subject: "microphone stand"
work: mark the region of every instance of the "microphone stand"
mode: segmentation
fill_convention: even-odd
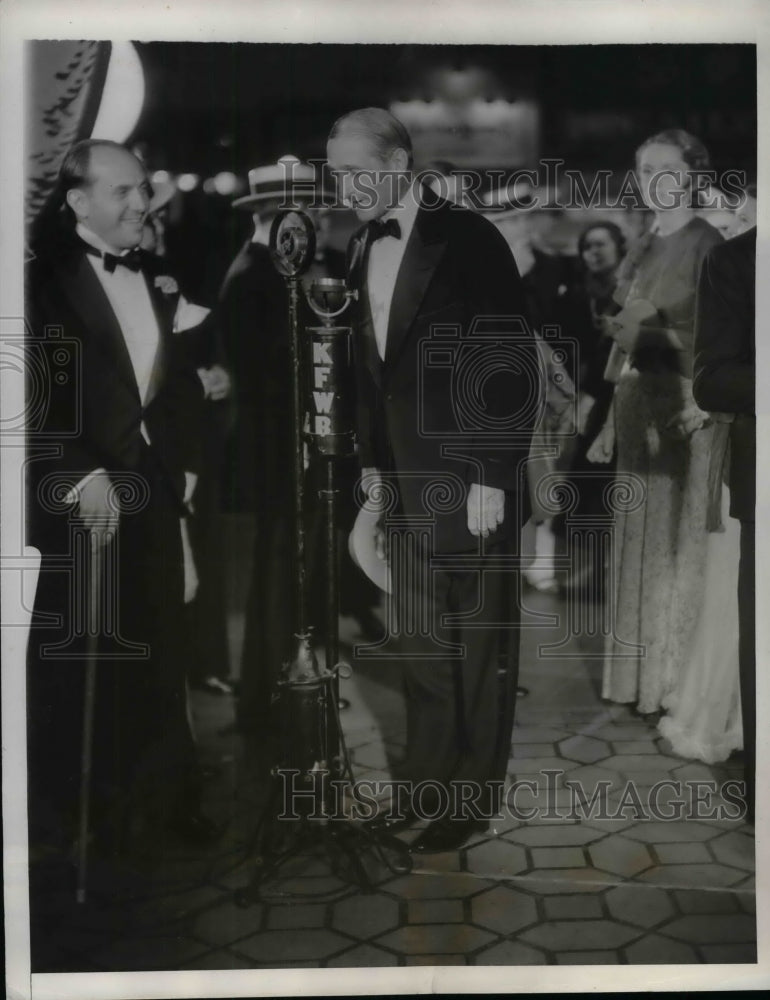
[[[272,701],[272,711],[283,711],[282,750],[271,772],[269,793],[251,841],[254,869],[250,883],[235,892],[235,903],[244,908],[264,898],[264,885],[287,862],[321,845],[332,872],[370,893],[375,887],[363,859],[369,854],[397,875],[411,870],[411,859],[406,845],[391,835],[339,816],[339,788],[354,778],[339,718],[339,677],[351,668],[339,660],[339,590],[335,466],[336,459],[353,453],[352,410],[339,374],[350,351],[350,328],[331,325],[346,308],[351,297],[342,281],[324,278],[313,283],[307,301],[325,325],[308,329],[313,349],[314,385],[324,391],[312,393],[315,406],[308,435],[316,458],[324,462],[324,485],[319,491],[325,522],[325,665],[321,669],[312,645],[312,629],[308,621],[305,512],[305,357],[299,328],[300,276],[312,262],[316,236],[311,221],[303,212],[287,211],[276,216],[271,229],[270,246],[273,263],[285,279],[288,291],[293,383],[292,394],[294,499],[295,610],[294,655],[283,667]],[[286,815],[284,775],[298,778],[300,797],[313,801],[313,810]],[[341,854],[349,860],[348,873],[341,872],[335,861]]]

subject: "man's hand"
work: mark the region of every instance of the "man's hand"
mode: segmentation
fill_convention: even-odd
[[[184,490],[183,503],[190,514],[195,514],[195,509],[193,503],[193,497],[198,481],[198,474],[185,470],[184,475],[185,486]]]
[[[231,392],[231,381],[228,371],[221,366],[216,364],[208,368],[201,368],[197,370],[198,375],[202,383],[204,390],[205,398],[214,401],[219,401],[228,398]]]
[[[504,515],[505,494],[503,490],[474,483],[470,487],[467,503],[467,514],[468,528],[472,535],[486,538],[503,523]]]
[[[669,420],[665,425],[664,432],[667,436],[677,440],[685,440],[695,432],[708,424],[710,420],[710,415],[701,409],[692,401],[682,410]]]
[[[86,479],[77,489],[78,516],[99,540],[100,545],[106,544],[114,535],[118,527],[119,513],[114,499],[110,500],[112,484],[107,473],[103,471],[97,471]]]

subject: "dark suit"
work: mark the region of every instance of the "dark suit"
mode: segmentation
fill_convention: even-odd
[[[740,677],[748,808],[753,819],[755,750],[756,736],[754,538],[756,476],[755,359],[755,281],[756,227],[710,250],[703,263],[697,294],[693,395],[699,406],[706,410],[735,414],[730,427],[729,460],[730,515],[741,521],[741,555],[738,587],[740,630]]]
[[[527,326],[523,288],[508,245],[494,227],[478,215],[442,201],[433,208],[419,208],[396,279],[390,310],[384,361],[379,359],[368,301],[368,227],[355,234],[349,251],[351,282],[360,288],[356,350],[359,456],[362,467],[377,467],[396,490],[391,555],[397,616],[400,623],[407,702],[407,751],[402,775],[411,781],[432,780],[443,784],[462,779],[480,783],[505,777],[517,673],[510,664],[501,700],[496,672],[502,639],[515,623],[509,573],[484,571],[482,597],[477,570],[460,565],[438,569],[437,556],[506,554],[529,513],[524,470],[540,399],[541,382],[534,341]],[[472,482],[505,490],[505,515],[502,527],[485,540],[473,536],[467,526],[467,494]],[[429,632],[409,626],[417,609],[429,607]],[[453,612],[467,619],[455,625],[442,621],[444,614]],[[454,655],[441,650],[441,643],[455,643]],[[410,534],[422,538],[412,550]]]
[[[184,514],[184,471],[198,472],[202,390],[194,370],[186,364],[171,328],[179,294],[155,286],[162,264],[145,254],[144,273],[159,331],[159,343],[149,388],[142,404],[126,342],[108,298],[79,239],[71,234],[40,250],[28,273],[27,317],[31,347],[52,341],[52,328],[60,330],[70,361],[57,360],[41,375],[39,388],[49,399],[42,419],[31,421],[28,437],[28,541],[43,552],[29,647],[28,684],[31,801],[34,807],[46,802],[70,817],[77,803],[78,763],[82,719],[84,630],[77,620],[83,609],[85,566],[73,567],[71,555],[84,536],[69,508],[51,501],[51,477],[65,489],[99,467],[105,469],[113,483],[134,492],[135,503],[124,493],[116,538],[106,553],[107,565],[115,558],[108,617],[103,611],[97,671],[94,789],[95,823],[126,824],[127,810],[139,803],[150,820],[162,823],[176,811],[197,806],[197,783],[193,748],[186,716],[184,669],[178,640],[184,590],[180,521]],[[51,614],[62,616],[53,628]],[[147,428],[149,445],[139,427]]]

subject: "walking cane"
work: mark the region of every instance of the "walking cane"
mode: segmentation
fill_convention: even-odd
[[[86,653],[83,726],[80,782],[79,829],[76,902],[83,905],[86,899],[86,888],[90,801],[90,793],[96,684],[96,664],[100,627],[100,596],[103,569],[102,544],[98,534],[92,528],[88,536],[89,548],[88,571],[89,578],[86,629]],[[109,532],[106,537],[108,544],[112,536]]]

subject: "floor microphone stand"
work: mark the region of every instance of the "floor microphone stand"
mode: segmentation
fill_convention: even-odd
[[[275,218],[270,235],[271,256],[288,287],[293,383],[292,401],[294,494],[295,624],[293,659],[283,667],[271,708],[280,712],[281,751],[271,773],[269,793],[252,840],[254,871],[249,884],[235,892],[236,904],[245,907],[265,898],[265,885],[289,861],[321,846],[332,871],[367,892],[375,889],[365,861],[373,859],[396,874],[410,871],[411,861],[406,845],[391,835],[348,820],[340,808],[340,787],[355,781],[339,718],[339,676],[350,667],[340,661],[338,612],[339,592],[335,466],[337,459],[353,453],[352,410],[342,371],[350,353],[350,328],[333,326],[331,321],[345,311],[350,297],[342,281],[321,278],[313,283],[307,300],[325,325],[306,330],[311,336],[313,384],[307,439],[313,446],[314,458],[324,464],[324,483],[319,492],[325,523],[325,665],[320,667],[312,645],[312,630],[308,622],[305,513],[305,474],[307,459],[305,389],[307,370],[299,323],[300,288],[299,277],[313,259],[314,233],[311,220],[301,212],[287,211]],[[297,791],[305,806],[311,801],[312,809],[295,810],[293,802]],[[286,775],[290,775],[292,805],[287,816]]]

